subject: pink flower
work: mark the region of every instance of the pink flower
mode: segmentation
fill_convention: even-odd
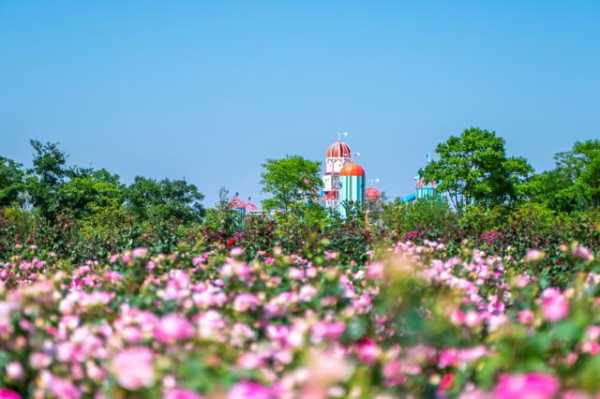
[[[465,323],[467,326],[472,328],[477,326],[481,324],[482,319],[480,314],[479,314],[475,311],[469,311],[465,316]]]
[[[192,325],[185,317],[175,314],[170,314],[161,318],[156,327],[154,332],[154,336],[160,343],[172,343],[192,337],[194,334],[194,329]]]
[[[454,325],[458,326],[462,325],[465,321],[465,313],[458,309],[453,311],[450,314],[450,322]]]
[[[148,249],[147,248],[139,247],[140,248],[135,248],[132,252],[132,257],[135,258],[142,258],[146,257],[148,253]]]
[[[585,261],[588,262],[593,261],[594,257],[591,251],[587,248],[583,246],[575,244],[572,248],[572,255],[575,257]]]
[[[245,312],[248,310],[255,310],[260,303],[259,299],[255,295],[248,293],[241,293],[236,296],[234,301],[233,308],[236,312]]]
[[[164,399],[202,399],[202,396],[192,391],[184,389],[172,389],[168,391],[164,397]]]
[[[30,362],[31,366],[35,369],[40,369],[45,368],[49,366],[51,362],[51,358],[47,355],[44,353],[38,352],[34,352],[30,357]]]
[[[366,275],[368,279],[373,280],[383,280],[384,276],[384,264],[380,262],[374,262],[376,263],[372,263],[367,266],[367,271]]]
[[[544,290],[541,296],[542,302],[542,311],[545,319],[549,321],[554,322],[564,319],[568,315],[569,311],[569,304],[567,299],[557,289],[553,288],[549,288]]]
[[[0,399],[21,399],[21,396],[16,392],[10,389],[4,388],[0,388]]]
[[[336,340],[343,334],[346,329],[345,323],[339,322],[320,322],[313,325],[312,330],[313,338],[318,342],[323,339],[332,340]]]
[[[500,399],[519,399],[523,398],[534,399],[551,399],[556,395],[559,389],[559,380],[552,375],[534,372],[526,374],[505,374],[501,375],[499,381],[494,390],[494,397]]]
[[[9,379],[14,381],[15,380],[19,380],[24,377],[24,372],[23,368],[19,362],[14,361],[7,364],[6,369],[6,374]]]
[[[52,377],[50,381],[50,390],[54,397],[68,399],[79,399],[81,396],[81,392],[69,380],[55,377]]]
[[[244,254],[244,250],[242,248],[238,247],[233,247],[230,252],[231,256],[236,257],[238,257]]]
[[[525,261],[528,262],[535,262],[539,261],[543,259],[545,255],[544,252],[534,249],[530,249],[527,253],[525,257]]]
[[[534,320],[534,315],[532,311],[528,309],[524,309],[518,313],[518,318],[519,322],[523,324],[528,325],[532,324]]]
[[[458,351],[454,348],[449,348],[442,350],[440,354],[438,363],[438,367],[442,368],[451,367],[458,365]]]
[[[133,347],[135,348],[126,349],[116,355],[112,360],[110,366],[111,370],[117,381],[121,386],[129,390],[136,390],[144,387],[148,387],[152,385],[154,381],[153,354],[148,348],[142,347]]]
[[[519,288],[523,288],[527,286],[531,281],[532,280],[530,276],[526,274],[520,274],[516,279],[516,286]]]
[[[377,345],[369,338],[363,338],[355,344],[357,355],[360,361],[368,365],[373,364],[377,359],[381,351]]]
[[[257,383],[249,381],[244,381],[238,383],[230,390],[228,395],[228,399],[274,399],[274,396],[269,388]]]
[[[406,382],[407,378],[402,372],[402,366],[399,360],[393,360],[384,364],[383,369],[384,382],[387,387],[402,385]]]

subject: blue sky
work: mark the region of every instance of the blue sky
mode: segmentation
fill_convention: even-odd
[[[412,177],[436,144],[472,125],[493,130],[505,138],[510,154],[526,156],[538,171],[553,166],[552,154],[568,149],[575,141],[600,137],[600,1],[329,1],[325,0],[229,1],[44,1],[0,0],[0,154],[30,165],[29,138],[60,142],[73,164],[107,168],[129,182],[136,176],[185,178],[198,186],[211,206],[221,186],[260,199],[260,165],[265,159],[294,154],[321,161],[326,147],[340,131],[350,131],[348,141],[371,178],[381,178],[380,188],[392,197],[413,191]]]

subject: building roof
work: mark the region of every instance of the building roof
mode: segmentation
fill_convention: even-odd
[[[365,176],[365,172],[364,168],[360,165],[351,161],[347,161],[342,168],[340,172],[340,176]]]
[[[328,158],[351,158],[352,153],[350,147],[345,143],[341,141],[337,141],[327,147],[326,156]]]

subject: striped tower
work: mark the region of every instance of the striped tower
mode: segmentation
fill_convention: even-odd
[[[365,171],[360,165],[351,161],[347,161],[344,165],[340,172],[339,182],[340,182],[338,210],[342,218],[346,218],[346,208],[348,205],[353,204],[360,207],[365,203]]]
[[[330,209],[337,209],[339,205],[339,191],[340,185],[339,180],[340,172],[347,161],[350,161],[352,154],[350,147],[345,143],[339,140],[328,146],[326,153],[325,166],[325,173],[323,177],[323,197],[326,207]]]

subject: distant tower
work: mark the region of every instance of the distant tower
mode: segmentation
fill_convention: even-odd
[[[350,204],[361,206],[365,203],[365,171],[360,165],[351,161],[347,161],[340,172],[339,180],[340,182],[339,196],[338,211],[342,217],[346,217],[346,206]]]
[[[323,177],[323,195],[325,202],[325,206],[331,209],[336,209],[339,205],[339,193],[340,183],[339,181],[340,173],[346,162],[351,160],[352,153],[349,146],[345,143],[339,140],[329,146],[326,151],[325,168],[325,174]]]

